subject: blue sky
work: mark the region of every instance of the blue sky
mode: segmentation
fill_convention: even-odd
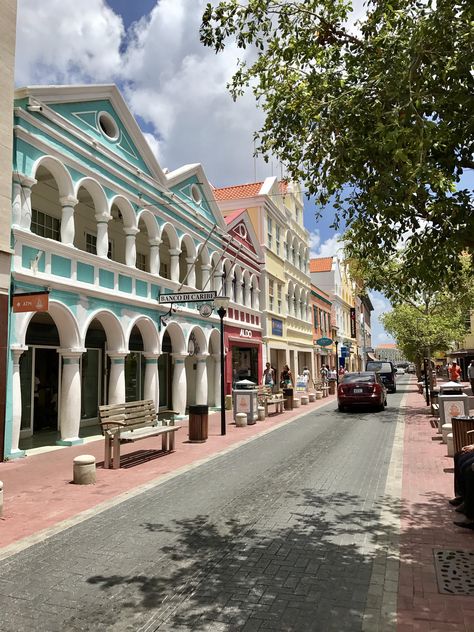
[[[225,87],[236,68],[236,60],[248,54],[231,45],[218,55],[203,47],[199,40],[199,24],[207,0],[71,0],[19,0],[16,63],[16,84],[117,83],[161,166],[171,170],[185,164],[201,162],[212,185],[223,186],[258,181],[270,175],[280,175],[279,165],[253,159],[253,132],[261,127],[264,115],[257,109],[252,93],[247,94],[234,103]],[[334,219],[328,210],[316,224],[314,203],[305,201],[305,225],[310,232],[313,256],[328,256],[335,254],[337,234],[329,227]],[[374,342],[382,342],[388,340],[377,320],[377,314],[390,308],[382,296],[373,294],[373,302],[376,309],[373,320]],[[361,10],[362,0],[355,0],[356,9]],[[54,37],[49,36],[54,23]]]

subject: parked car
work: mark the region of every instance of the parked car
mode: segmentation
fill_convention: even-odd
[[[366,405],[375,406],[379,411],[383,411],[387,403],[387,391],[379,373],[375,371],[365,371],[367,372],[347,373],[342,376],[337,390],[338,410],[342,411],[346,408],[354,406]]]
[[[416,371],[416,367],[415,364],[411,363],[408,365],[407,372],[408,373],[412,373],[413,375]]]
[[[401,367],[397,367],[396,370],[396,374],[399,375],[404,375],[406,373],[405,368]]]
[[[388,391],[389,392],[396,393],[396,370],[394,366],[390,361],[381,360],[379,361],[368,361],[366,367],[366,371],[378,371]]]

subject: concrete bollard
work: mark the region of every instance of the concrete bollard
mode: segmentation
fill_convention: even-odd
[[[309,401],[309,396],[307,395],[301,395],[300,399],[301,401],[301,405],[307,405]]]
[[[0,481],[0,518],[3,514],[3,481]]]
[[[312,403],[316,401],[316,393],[314,392],[310,392],[308,396],[309,398],[309,402]]]
[[[316,391],[316,399],[322,399],[323,395],[323,392],[321,391]]]
[[[261,406],[258,406],[258,420],[261,421],[265,420],[265,407]]]
[[[442,424],[442,443],[447,443],[447,435],[452,432],[452,423]]]
[[[232,395],[228,394],[230,395],[225,395],[225,409],[228,410],[232,410]]]
[[[300,398],[294,397],[293,400],[293,407],[296,408],[300,407],[301,401],[300,403]]]
[[[243,427],[247,426],[247,414],[245,413],[237,413],[235,417],[235,423],[237,427]]]
[[[448,433],[447,436],[447,446],[448,456],[453,457],[454,457],[454,448],[453,433]]]
[[[73,459],[73,484],[84,485],[94,484],[96,481],[96,460],[94,456],[90,455],[79,455]]]

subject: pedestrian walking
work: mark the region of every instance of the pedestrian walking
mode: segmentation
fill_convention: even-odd
[[[454,360],[451,365],[450,369],[449,370],[449,374],[451,381],[456,382],[460,382],[461,380],[461,370],[456,361]]]
[[[309,369],[306,367],[304,367],[303,372],[302,374],[305,381],[305,390],[308,391],[309,389],[309,384],[311,379],[311,375]]]
[[[288,365],[284,365],[283,369],[280,376],[280,386],[284,388],[288,388],[287,387],[291,388],[293,383],[292,376],[291,372]]]
[[[274,371],[269,362],[268,363],[267,361],[265,370],[263,374],[263,384],[272,388],[274,386],[275,382],[275,375]]]

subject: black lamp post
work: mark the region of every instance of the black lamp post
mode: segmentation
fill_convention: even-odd
[[[225,401],[225,363],[224,340],[224,317],[226,316],[229,299],[228,297],[215,297],[214,302],[217,307],[217,313],[220,319],[220,359],[221,365],[220,388],[221,410],[221,435],[226,435]]]
[[[338,386],[339,382],[339,362],[338,347],[339,343],[336,339],[335,343],[336,351],[336,383]]]

